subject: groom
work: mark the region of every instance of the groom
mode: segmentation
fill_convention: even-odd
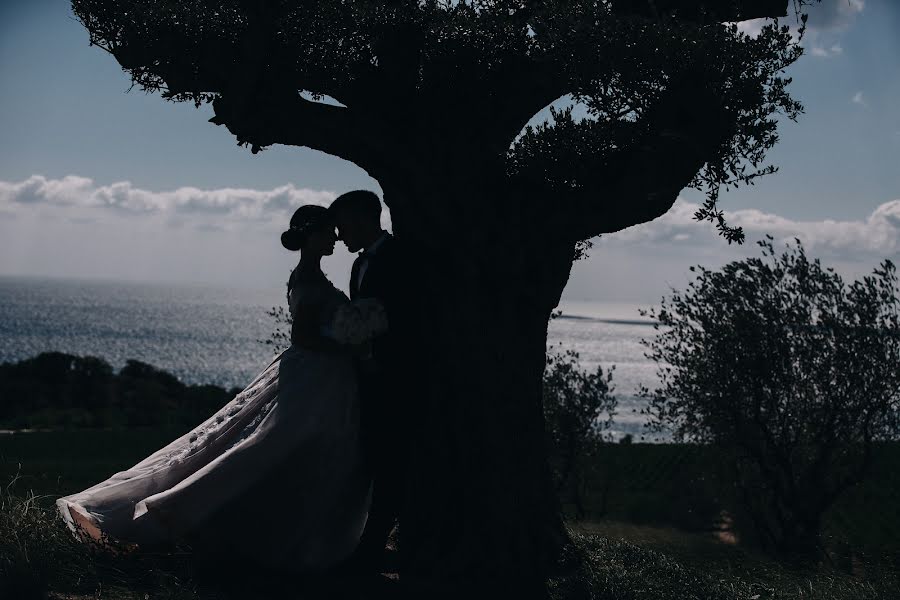
[[[406,256],[398,242],[380,224],[381,204],[377,195],[371,191],[355,190],[335,198],[329,209],[337,226],[339,237],[350,252],[360,252],[352,266],[349,287],[351,299],[372,298],[379,300],[386,309],[389,332],[373,340],[371,354],[359,361],[359,380],[361,404],[361,427],[363,447],[373,478],[373,496],[368,519],[354,558],[362,569],[381,572],[386,542],[399,516],[405,490],[408,434],[407,430],[410,365],[406,333],[411,319],[405,269]]]

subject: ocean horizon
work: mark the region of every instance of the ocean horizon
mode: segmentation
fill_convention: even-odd
[[[276,328],[275,320],[266,313],[274,307],[287,305],[283,285],[263,289],[198,283],[169,283],[0,276],[0,362],[15,362],[49,351],[101,357],[118,370],[131,358],[163,369],[187,384],[213,384],[228,388],[244,386],[272,360],[273,349],[264,342]],[[551,321],[548,336],[548,351],[578,351],[583,369],[614,368],[613,383],[620,403],[612,433],[617,438],[629,433],[637,439],[644,435],[641,409],[646,403],[636,395],[641,385],[656,385],[656,365],[645,358],[641,339],[654,336],[653,321],[638,312],[650,306],[638,303],[565,300],[559,304],[560,316]]]

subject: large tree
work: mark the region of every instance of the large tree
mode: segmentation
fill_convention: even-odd
[[[397,236],[416,248],[424,263],[415,275],[418,300],[432,318],[419,354],[426,376],[420,394],[414,473],[402,527],[407,581],[519,583],[537,593],[565,538],[544,456],[541,394],[548,321],[586,239],[652,220],[668,211],[686,185],[706,190],[709,199],[697,217],[713,222],[730,242],[742,233],[727,226],[715,204],[719,188],[750,182],[773,169],[764,165],[765,153],[776,141],[777,113],[794,119],[802,107],[788,96],[783,71],[801,55],[787,27],[772,21],[757,37],[748,37],[730,22],[754,18],[787,16],[789,0],[461,0],[73,0],[73,10],[89,32],[92,43],[110,52],[140,87],[174,101],[212,102],[215,124],[223,125],[254,153],[274,143],[310,147],[355,163],[380,182]],[[565,97],[587,112],[555,111],[547,124],[525,127],[537,112]]]

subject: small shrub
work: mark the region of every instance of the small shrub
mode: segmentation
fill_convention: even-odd
[[[571,350],[563,353],[551,354],[548,358],[543,381],[543,402],[546,430],[549,441],[550,459],[555,471],[558,492],[568,489],[579,519],[585,516],[584,498],[588,479],[586,473],[596,459],[600,445],[612,423],[618,401],[613,394],[612,369],[606,374],[599,365],[594,373],[581,370],[578,353]]]

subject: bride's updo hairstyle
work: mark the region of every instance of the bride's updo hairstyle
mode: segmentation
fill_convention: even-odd
[[[324,207],[316,205],[305,205],[298,208],[292,216],[289,229],[281,234],[281,243],[287,250],[294,251],[300,250],[306,242],[310,234],[333,226],[329,211]]]

